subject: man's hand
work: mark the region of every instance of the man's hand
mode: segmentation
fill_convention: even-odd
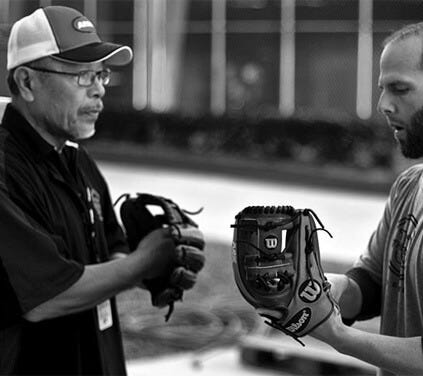
[[[310,333],[311,336],[324,342],[338,349],[347,328],[341,317],[348,318],[355,318],[360,311],[362,302],[361,291],[357,283],[344,274],[326,273],[326,276],[331,285],[331,291],[334,298],[338,303],[338,307],[335,308],[329,319]]]
[[[329,318],[310,333],[310,336],[323,341],[333,346],[337,345],[338,341],[342,338],[343,332],[346,327],[342,321],[341,310],[344,316],[344,317],[351,318],[356,316],[361,306],[361,293],[357,284],[353,281],[343,274],[327,273],[325,275],[331,286],[331,292],[334,299],[338,302],[339,306],[334,308],[334,310]],[[258,314],[277,319],[281,319],[281,313],[276,310],[272,310],[261,308],[257,309]]]
[[[176,261],[175,244],[171,235],[168,229],[161,228],[152,231],[143,238],[136,249],[134,251],[129,257],[133,257],[139,268],[139,281],[146,279],[150,279],[160,277],[169,274],[171,270],[174,266]]]
[[[338,307],[335,307],[330,317],[324,322],[313,330],[309,335],[324,342],[336,348],[340,340],[342,341],[343,332],[346,327],[342,320],[342,318]]]
[[[316,328],[309,333],[310,336],[320,340],[334,347],[336,346],[342,336],[345,325],[343,324],[339,309],[335,307],[330,317]],[[271,317],[277,320],[281,318],[281,312],[274,310],[259,308],[256,310],[259,315],[267,317]]]

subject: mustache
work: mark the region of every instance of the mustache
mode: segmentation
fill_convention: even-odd
[[[405,128],[409,125],[412,127],[419,126],[423,127],[423,105],[422,107],[414,112],[410,119],[409,124],[401,120],[394,117],[387,116],[387,120],[390,127],[395,128]]]

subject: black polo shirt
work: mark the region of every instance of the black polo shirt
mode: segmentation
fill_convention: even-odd
[[[10,372],[21,374],[126,374],[119,325],[114,298],[110,301],[114,325],[100,331],[96,307],[80,313],[31,324],[22,318],[23,314],[67,289],[82,276],[84,265],[107,261],[112,252],[128,252],[127,244],[114,212],[107,185],[95,163],[83,148],[75,144],[67,144],[60,153],[44,140],[12,106],[7,106],[0,129],[0,350],[0,375]]]

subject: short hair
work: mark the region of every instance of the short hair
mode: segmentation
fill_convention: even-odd
[[[410,37],[415,36],[420,37],[422,46],[423,48],[423,22],[418,22],[420,23],[409,24],[395,31],[386,38],[384,40],[382,43],[382,47],[385,48],[388,44],[399,41],[404,40]],[[423,69],[423,51],[420,60],[420,68]]]
[[[412,36],[421,36],[423,33],[423,22],[419,22],[419,23],[410,24],[405,26],[389,35],[382,43],[383,47],[392,42],[405,39]]]

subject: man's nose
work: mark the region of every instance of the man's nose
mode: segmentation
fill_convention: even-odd
[[[96,77],[93,84],[89,87],[89,96],[91,97],[95,96],[96,97],[102,98],[105,94],[106,90],[102,80],[98,77]]]
[[[381,114],[386,115],[391,114],[395,112],[395,106],[390,96],[385,93],[382,92],[379,98],[377,109]]]

